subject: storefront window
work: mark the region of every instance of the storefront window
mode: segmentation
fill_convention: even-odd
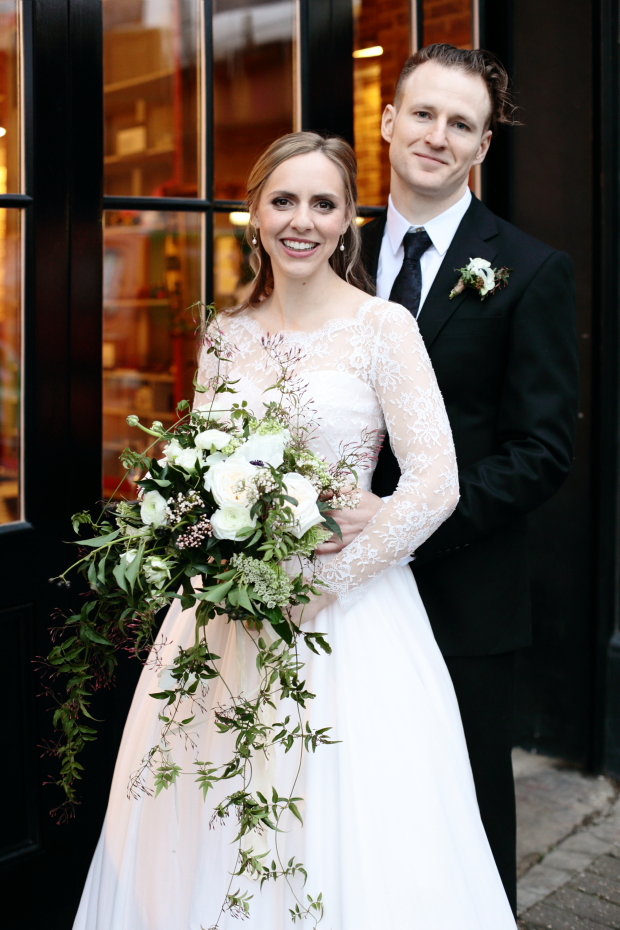
[[[0,525],[22,519],[21,457],[22,343],[22,215],[19,209],[0,209]],[[21,193],[21,158],[20,121],[21,100],[19,51],[20,45],[20,4],[12,0],[0,0],[0,194]]]
[[[214,266],[214,301],[218,308],[234,306],[240,303],[248,294],[253,277],[253,273],[250,264],[250,250],[245,240],[245,232],[249,218],[248,213],[235,211],[227,214],[214,214],[214,239],[213,244]]]
[[[296,4],[289,0],[214,0],[213,11],[214,198],[218,199],[244,200],[248,172],[260,152],[277,137],[294,130],[296,124],[294,47]]]
[[[192,382],[196,367],[195,329],[199,319],[198,307],[193,314],[187,309],[201,297],[201,265],[203,245],[203,219],[199,213],[110,211],[105,214],[104,247],[103,402],[104,424],[103,451],[104,494],[130,494],[133,490],[131,479],[117,489],[124,472],[118,456],[126,446],[140,452],[148,446],[148,436],[126,424],[127,415],[137,414],[147,426],[155,419],[169,427],[176,419],[175,408],[179,401],[193,396]]]
[[[411,53],[411,0],[353,0],[354,26],[354,121],[355,145],[359,168],[358,175],[359,203],[367,205],[381,205],[387,202],[390,176],[387,144],[382,139],[380,133],[381,116],[385,106],[393,101],[394,89],[404,61]]]
[[[104,40],[105,194],[120,196],[175,196],[194,197],[202,195],[200,146],[201,106],[201,72],[202,1],[192,0],[103,0]]]

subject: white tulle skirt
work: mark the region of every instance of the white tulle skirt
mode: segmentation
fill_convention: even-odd
[[[458,707],[449,674],[435,641],[410,569],[398,567],[385,572],[346,614],[337,603],[325,608],[311,625],[328,636],[333,655],[304,654],[306,685],[317,697],[308,703],[307,715],[312,727],[330,726],[337,743],[304,755],[294,794],[303,796],[303,827],[289,814],[277,841],[282,862],[295,856],[309,872],[305,889],[297,879],[293,886],[300,897],[322,893],[325,909],[321,930],[514,930],[515,924],[481,822]],[[133,700],[116,765],[107,814],[73,930],[209,930],[219,918],[222,930],[245,926],[259,930],[290,930],[294,895],[283,880],[260,884],[242,877],[231,878],[236,858],[234,814],[223,824],[211,824],[214,805],[234,787],[229,781],[203,798],[195,781],[194,760],[218,764],[229,758],[229,738],[214,731],[210,709],[227,699],[220,680],[212,685],[192,731],[193,747],[177,739],[172,755],[188,774],[157,797],[128,798],[127,784],[147,751],[159,741],[161,703],[148,695],[159,690],[158,667],[146,665]],[[232,687],[251,693],[257,679],[246,635],[220,617],[207,627],[210,650],[220,656],[223,675]],[[194,642],[194,613],[172,606],[160,632],[160,661],[170,665],[179,647]],[[259,765],[253,785],[275,783],[282,794],[291,790],[297,774],[300,753],[293,749]],[[250,919],[242,922],[220,909],[227,890],[252,893]],[[273,850],[273,833],[264,837]]]

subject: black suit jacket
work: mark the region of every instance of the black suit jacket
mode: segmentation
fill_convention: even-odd
[[[536,240],[494,215],[474,197],[446,254],[417,320],[434,367],[452,428],[458,461],[461,497],[456,511],[417,552],[412,568],[438,643],[445,655],[480,655],[507,652],[529,644],[531,637],[530,600],[526,546],[527,515],[556,492],[566,477],[571,466],[578,397],[577,355],[573,273],[569,256]],[[459,278],[456,270],[475,257],[486,258],[495,267],[507,266],[511,271],[508,286],[483,300],[470,287],[450,301],[449,294]],[[386,219],[386,212],[362,228],[363,252],[367,270],[375,278]],[[387,441],[380,453],[372,490],[382,496],[392,493],[401,473]]]

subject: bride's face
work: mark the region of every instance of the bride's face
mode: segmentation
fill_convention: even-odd
[[[268,178],[253,219],[264,247],[271,259],[273,266],[287,276],[303,278],[311,275],[328,260],[338,246],[340,237],[349,225],[345,201],[345,191],[340,169],[320,151],[290,158],[278,166]]]

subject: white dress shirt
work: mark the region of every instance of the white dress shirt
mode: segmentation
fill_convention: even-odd
[[[403,263],[404,255],[403,241],[405,234],[412,230],[425,229],[432,243],[420,259],[422,280],[419,314],[433,282],[460,223],[470,204],[472,195],[468,187],[462,197],[448,209],[422,226],[414,226],[397,211],[390,195],[387,210],[387,219],[382,241],[377,272],[377,295],[385,299],[389,299],[390,292]]]

